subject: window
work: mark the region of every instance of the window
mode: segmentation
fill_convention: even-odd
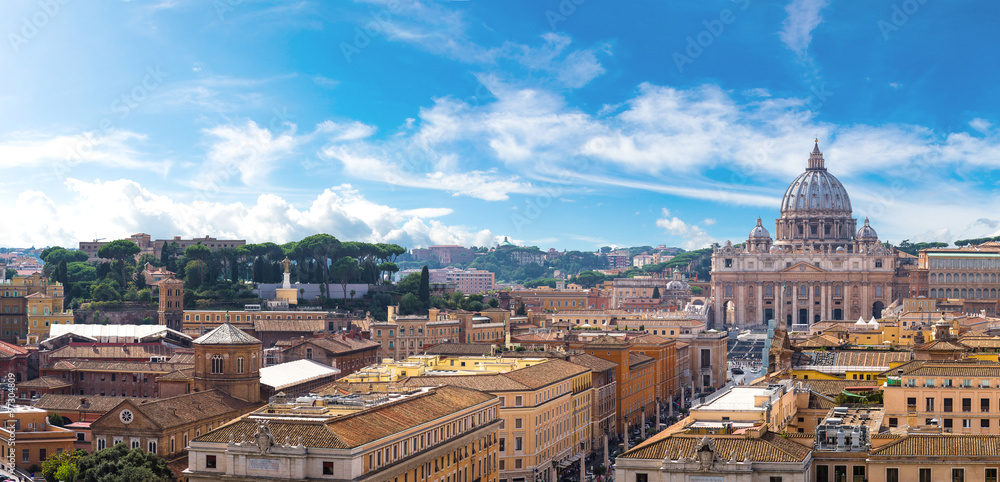
[[[325,475],[332,475],[334,474],[333,469],[333,462],[331,461],[324,461],[323,464],[322,474]]]
[[[889,427],[897,427],[898,425],[898,419],[894,417],[891,417],[887,420],[889,420]]]
[[[919,468],[919,482],[932,482],[931,473],[931,468]]]
[[[943,426],[944,428],[949,429],[953,428],[953,420],[949,418],[945,418],[944,420],[943,418]]]
[[[523,404],[523,397],[519,395],[515,396],[515,406],[517,407],[521,407]]]
[[[770,476],[769,478],[769,482],[782,482],[782,477],[778,476]]]
[[[22,462],[26,462],[24,463],[30,462],[30,454],[29,449],[23,449],[22,452]]]
[[[39,459],[40,461],[44,461],[46,457],[46,449],[42,448],[44,449],[39,449]]]
[[[522,427],[522,418],[515,418],[515,429],[521,429]]]
[[[648,482],[648,475],[644,473],[636,473],[635,478],[635,482]]]
[[[962,411],[965,412],[971,412],[971,398],[963,398],[962,403]]]
[[[981,428],[989,428],[990,424],[990,420],[988,419],[981,419]]]
[[[505,453],[505,438],[501,437],[500,439],[499,437],[499,445],[498,449],[500,453]]]
[[[106,448],[106,440],[105,438],[101,438],[97,440],[98,451],[99,450]]]
[[[140,440],[138,439],[132,439],[131,442],[130,447],[131,445],[131,449],[138,449],[140,446]]]
[[[886,482],[899,482],[899,468],[886,468]]]
[[[158,453],[157,452],[157,442],[155,441],[149,441],[147,445],[147,452],[154,454]]]
[[[216,354],[211,357],[211,373],[215,374],[219,374],[223,373],[223,356]]]
[[[925,399],[925,407],[926,411],[933,412],[934,410],[934,398],[929,397]]]
[[[990,400],[986,398],[982,398],[981,401],[981,412],[989,412],[990,410]]]
[[[985,482],[998,482],[998,468],[985,468]]]
[[[847,482],[847,466],[838,465],[834,467],[834,482]]]
[[[962,422],[962,427],[965,428],[971,428],[971,420],[969,419],[963,419]]]
[[[952,471],[952,479],[951,477],[952,482],[964,482],[964,469],[960,468],[953,468]]]
[[[953,410],[953,402],[952,398],[944,398],[943,401],[943,411],[946,412],[952,412]]]
[[[829,465],[816,465],[816,482],[829,482]]]
[[[522,451],[523,449],[523,441],[522,437],[515,437],[515,446],[514,450],[517,451]]]
[[[241,374],[244,373],[244,357],[238,357],[237,360],[237,373]]]
[[[206,458],[205,467],[210,469],[214,469],[217,467],[216,456],[214,455],[206,455]]]
[[[853,468],[853,482],[865,482],[865,466],[861,465],[855,465]]]

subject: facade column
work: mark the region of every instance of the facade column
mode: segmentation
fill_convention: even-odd
[[[579,478],[579,482],[586,482],[586,463],[585,465],[586,460],[586,456],[585,452],[580,452],[581,457],[580,459]]]
[[[810,283],[807,287],[808,294],[807,301],[808,299],[807,320],[807,326],[811,326],[814,322],[815,304],[815,290],[816,286]]]
[[[784,299],[785,293],[785,287],[783,283],[777,283],[776,289],[778,292],[775,298],[777,302],[774,311],[774,315],[776,323],[776,327],[784,323],[784,318],[783,313],[785,305]]]
[[[828,306],[829,282],[823,280],[821,287],[821,320],[829,320],[830,318],[827,312]]]
[[[763,304],[763,300],[764,286],[758,283],[756,287],[756,307],[758,315],[757,315],[763,322],[766,326],[767,321],[764,317],[765,310]]]

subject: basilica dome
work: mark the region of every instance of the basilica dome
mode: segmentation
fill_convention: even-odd
[[[851,214],[852,210],[849,197],[842,183],[825,169],[823,157],[819,150],[817,142],[810,156],[808,168],[789,185],[782,199],[781,214],[805,214],[822,212],[830,214],[837,213]]]

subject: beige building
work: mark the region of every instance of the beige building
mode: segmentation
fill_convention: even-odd
[[[443,386],[379,395],[343,394],[312,398],[303,404],[292,400],[278,400],[261,409],[195,439],[189,446],[189,466],[185,472],[190,482],[226,480],[344,480],[372,482],[470,481],[497,482],[498,452],[498,399],[492,395],[459,387]]]
[[[846,189],[825,167],[825,162],[817,144],[810,156],[807,169],[790,184],[783,197],[774,240],[759,218],[744,246],[735,246],[729,241],[722,247],[715,247],[712,257],[712,285],[714,320],[716,326],[760,326],[772,318],[789,329],[796,325],[803,332],[811,324],[824,320],[833,320],[881,317],[883,309],[902,295],[894,288],[896,255],[894,248],[885,248],[866,218],[863,226],[858,230]]]
[[[909,427],[934,426],[947,433],[976,434],[1000,434],[1000,364],[993,362],[979,362],[965,361],[959,362],[915,361],[898,367],[883,387],[884,394],[885,422],[888,427]]]

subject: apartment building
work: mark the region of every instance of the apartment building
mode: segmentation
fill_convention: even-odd
[[[906,427],[935,426],[947,433],[968,434],[1000,434],[1000,362],[971,361],[914,361],[887,372],[887,380],[883,388],[886,425],[891,428]]]

